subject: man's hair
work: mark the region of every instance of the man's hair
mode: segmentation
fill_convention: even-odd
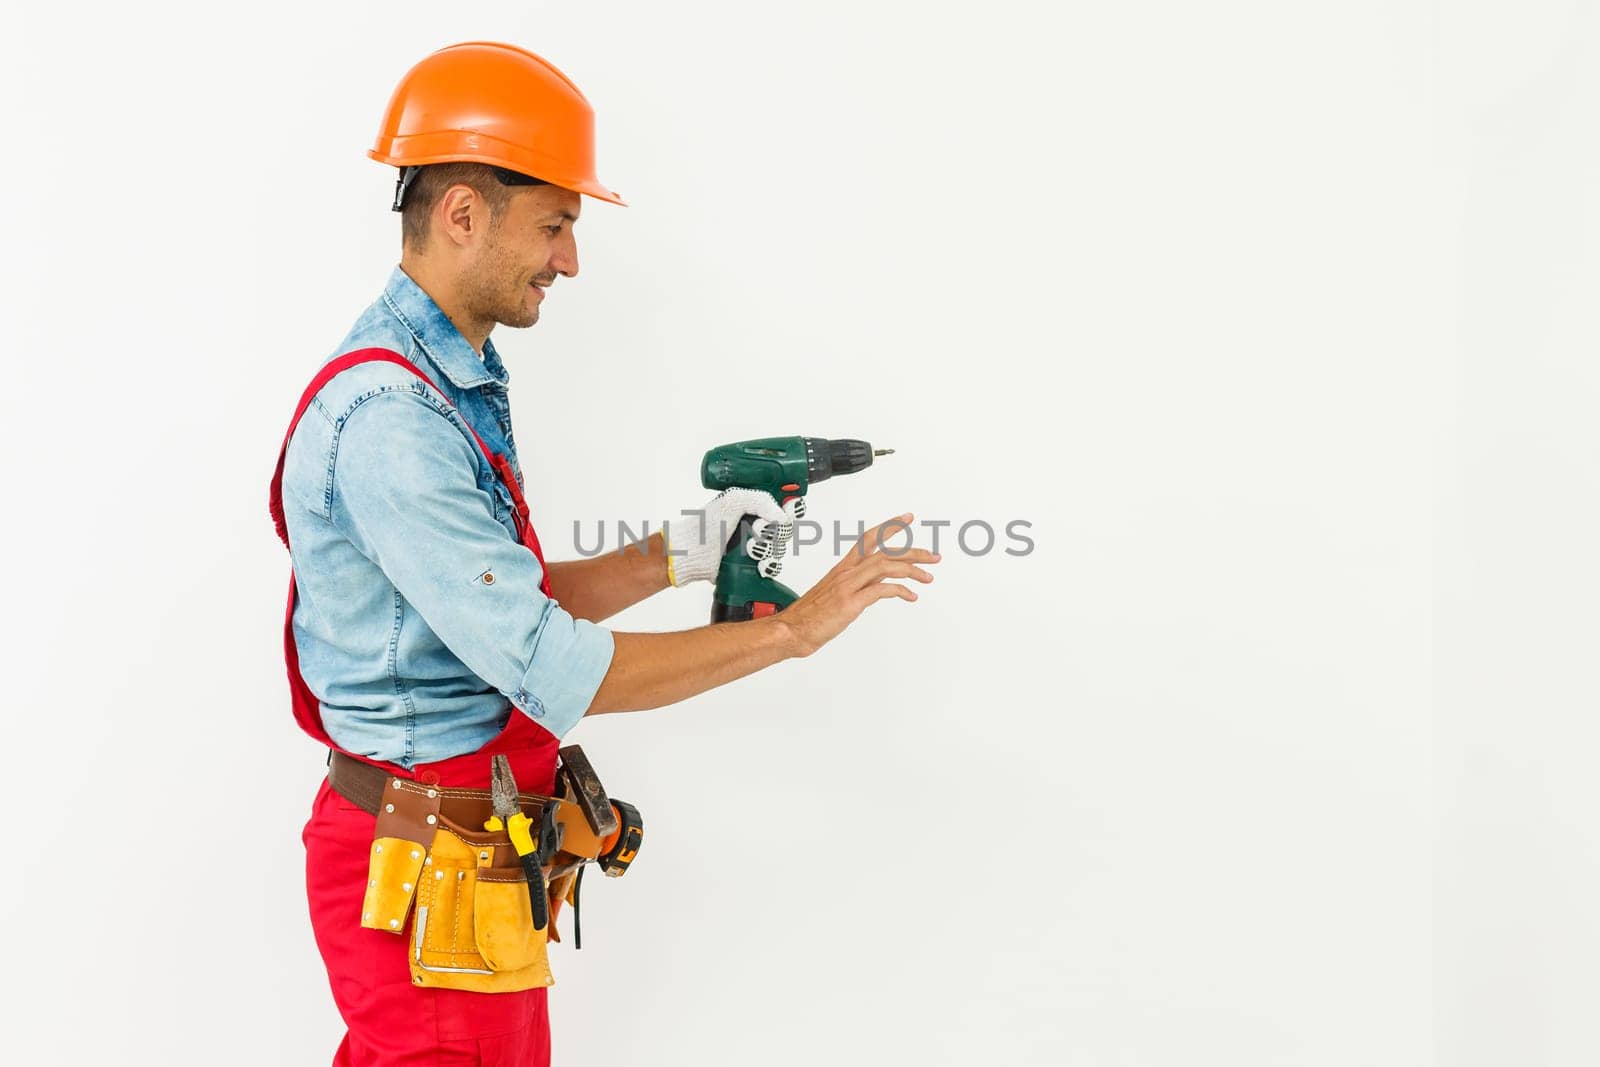
[[[427,242],[430,213],[446,191],[457,183],[467,185],[480,195],[490,209],[492,226],[498,224],[511,197],[512,189],[499,181],[490,165],[470,162],[452,162],[422,166],[407,187],[402,209],[403,247],[422,252]]]

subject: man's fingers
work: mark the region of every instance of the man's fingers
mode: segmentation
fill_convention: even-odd
[[[889,557],[877,556],[872,562],[861,568],[857,573],[863,585],[891,578],[912,578],[925,583],[933,581],[931,573],[914,564]]]
[[[942,559],[942,555],[927,549],[909,549],[901,551],[886,548],[879,553],[880,558],[890,559],[902,562],[921,563],[937,563]]]
[[[939,563],[942,554],[923,548],[905,548],[896,550],[882,546],[880,542],[880,550],[865,554],[858,548],[850,550],[833,570],[850,574],[851,587],[858,589],[885,576],[902,577],[914,577],[923,582],[931,582],[932,576],[922,569],[909,565],[917,563]],[[894,564],[904,564],[908,566],[895,568]]]
[[[913,513],[905,513],[897,517],[886,520],[869,531],[863,542],[868,546],[866,550],[869,555],[882,547],[885,540],[897,533],[908,530],[914,518]]]
[[[869,586],[856,594],[852,617],[858,617],[871,604],[886,598],[897,598],[913,602],[918,599],[916,592],[908,587],[892,582],[885,582]]]
[[[888,537],[910,528],[914,515],[910,513],[905,513],[897,517],[889,519],[866,531],[840,561],[843,566],[852,567],[875,555]],[[893,554],[904,556],[905,552],[901,551]]]
[[[873,562],[866,569],[880,577],[904,577],[921,576],[919,580],[931,582],[933,575],[908,558],[881,554],[874,557]],[[937,562],[937,557],[933,557],[928,563]]]

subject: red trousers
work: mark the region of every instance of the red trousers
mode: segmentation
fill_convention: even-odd
[[[324,780],[304,832],[308,902],[316,940],[327,969],[335,1002],[348,1030],[334,1058],[334,1067],[549,1067],[550,1039],[546,989],[493,994],[413,986],[408,969],[409,928],[404,937],[359,926],[375,818],[337,795]]]

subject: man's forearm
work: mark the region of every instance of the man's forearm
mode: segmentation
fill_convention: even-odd
[[[668,587],[665,546],[663,536],[658,532],[645,541],[642,553],[638,546],[627,546],[620,552],[608,552],[589,559],[548,563],[547,568],[554,599],[573,616],[593,622],[599,622]]]
[[[586,715],[643,710],[672,704],[753,673],[800,653],[794,635],[783,618],[775,616],[741,622],[716,624],[685,631],[661,633],[615,633],[613,660],[587,711]]]

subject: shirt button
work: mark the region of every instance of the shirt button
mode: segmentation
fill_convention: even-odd
[[[428,770],[421,773],[418,780],[424,784],[429,785],[437,785],[439,782],[439,776],[437,772],[432,770]]]

